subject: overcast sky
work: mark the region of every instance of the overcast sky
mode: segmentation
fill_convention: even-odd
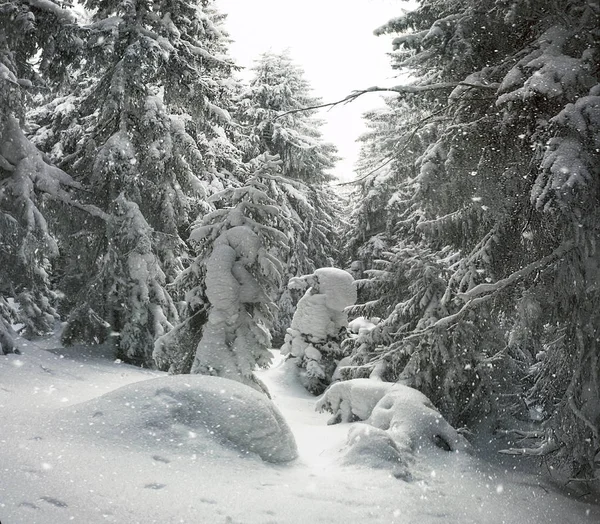
[[[401,14],[406,2],[394,0],[216,0],[221,11],[228,14],[227,28],[233,40],[231,53],[240,66],[251,67],[254,59],[267,50],[278,52],[288,48],[294,61],[304,69],[315,94],[327,102],[342,99],[353,90],[380,84],[393,84],[394,71],[390,68],[387,52],[391,50],[390,37],[374,37],[373,30],[390,19]],[[327,121],[324,133],[327,140],[334,143],[343,157],[336,170],[336,175],[345,181],[350,178],[359,147],[353,142],[365,130],[360,116],[365,110],[380,105],[380,95],[368,93],[352,103],[321,112],[321,117]]]

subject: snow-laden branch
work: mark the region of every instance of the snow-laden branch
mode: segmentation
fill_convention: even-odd
[[[534,271],[547,265],[555,259],[563,255],[574,247],[574,242],[566,242],[550,254],[513,273],[506,278],[493,283],[484,283],[476,286],[464,293],[459,293],[457,296],[465,301],[473,299],[481,295],[495,293],[514,283],[518,280],[527,276]]]
[[[353,180],[336,184],[337,185],[347,185],[359,183],[366,179],[373,174],[389,164],[396,158],[399,158],[410,146],[414,137],[423,126],[426,123],[442,113],[447,109],[447,105],[442,107],[433,112],[420,120],[415,124],[413,129],[400,150],[392,152],[383,162],[362,176]],[[461,99],[468,92],[465,90],[451,102],[456,102]],[[473,87],[474,84],[461,83],[460,85]],[[428,87],[426,86],[403,86],[405,87]],[[434,84],[438,86],[442,84]]]
[[[61,19],[68,23],[76,24],[76,20],[75,16],[70,12],[53,2],[48,0],[25,0],[30,6],[41,10],[46,13],[50,13],[57,17],[59,20]]]
[[[447,328],[469,310],[495,296],[498,292],[511,285],[535,271],[544,267],[565,254],[574,247],[574,242],[566,242],[550,254],[513,273],[509,276],[492,284],[481,284],[464,293],[457,294],[457,297],[466,301],[462,308],[456,313],[440,319],[432,325],[432,328]]]
[[[545,456],[559,449],[559,444],[554,440],[547,440],[539,446],[534,448],[510,448],[497,451],[502,454],[512,455],[527,456]]]

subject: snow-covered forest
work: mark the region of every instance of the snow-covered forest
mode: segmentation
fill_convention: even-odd
[[[214,0],[0,0],[0,465],[0,523],[45,522],[461,522],[597,522],[600,518],[600,119],[600,2],[593,0],[423,0],[406,12],[398,1],[398,17],[364,30],[391,36],[389,85],[348,86],[344,100],[321,100],[290,52],[264,51],[245,75],[230,53],[227,17]],[[384,103],[364,115],[368,130],[360,137],[360,157],[350,182],[336,180],[337,148],[324,138],[321,109],[381,95]]]

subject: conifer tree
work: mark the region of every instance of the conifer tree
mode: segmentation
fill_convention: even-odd
[[[406,293],[378,329],[362,339],[361,348],[371,367],[384,359],[389,365],[391,379],[403,376],[431,396],[454,423],[476,420],[483,413],[528,418],[532,412],[543,424],[539,446],[509,451],[516,454],[545,455],[568,467],[570,474],[592,477],[594,457],[600,448],[598,425],[600,405],[598,351],[595,330],[598,297],[596,256],[599,164],[597,137],[600,125],[599,8],[594,2],[571,0],[561,7],[541,1],[488,2],[427,0],[413,12],[392,20],[377,32],[395,33],[396,67],[411,69],[416,82],[392,88],[420,117],[413,129],[391,134],[404,165],[412,165],[414,172],[396,169],[399,188],[413,186],[412,196],[397,212],[411,216],[415,227],[392,241],[385,270],[372,276],[376,280],[400,278],[430,260],[429,281],[435,286],[426,292],[423,270],[404,284]],[[498,399],[518,398],[521,393],[526,404],[510,404]],[[406,250],[406,240],[417,241],[416,249]]]
[[[283,268],[281,260],[287,258],[288,245],[293,239],[289,226],[291,218],[269,195],[268,182],[276,177],[281,162],[274,156],[262,155],[247,165],[246,181],[238,187],[226,189],[210,198],[217,206],[216,210],[200,218],[194,227],[190,238],[198,247],[198,256],[180,277],[179,284],[187,290],[188,316],[188,320],[157,341],[154,357],[160,367],[175,372],[190,372],[226,377],[256,386],[256,380],[253,374],[255,366],[265,366],[270,362],[271,328],[276,307],[274,300],[281,283]]]
[[[287,177],[298,179],[306,183],[318,183],[332,180],[332,175],[327,171],[334,167],[336,150],[333,145],[324,141],[320,129],[323,122],[316,118],[314,110],[297,110],[317,105],[321,101],[311,93],[310,85],[304,77],[304,71],[293,62],[288,51],[280,54],[268,52],[261,55],[253,70],[254,75],[249,86],[244,89],[239,97],[239,118],[247,128],[248,139],[240,145],[248,160],[262,153],[278,154],[282,161],[282,174]]]
[[[53,165],[25,136],[24,130],[28,91],[41,86],[44,81],[58,82],[64,76],[67,65],[78,52],[81,42],[77,34],[74,18],[57,1],[31,2],[18,0],[0,3],[0,345],[2,353],[13,351],[15,333],[11,326],[18,323],[24,325],[24,334],[30,336],[43,334],[53,330],[56,318],[57,295],[51,287],[49,277],[51,262],[58,254],[58,247],[51,230],[46,207],[50,199],[69,207],[72,213],[74,205],[101,217],[105,216],[95,208],[79,204],[69,189],[81,187],[70,176]],[[38,69],[32,66],[31,61],[39,50],[41,59]]]
[[[86,26],[85,67],[77,72],[69,93],[51,101],[36,112],[36,142],[85,185],[91,202],[108,211],[135,205],[144,219],[130,222],[143,228],[135,234],[150,241],[149,252],[156,256],[159,266],[155,282],[146,285],[162,287],[160,295],[167,296],[166,285],[172,282],[187,263],[189,255],[185,239],[194,218],[209,211],[208,196],[229,184],[230,174],[239,160],[239,155],[231,140],[233,126],[229,115],[231,92],[230,76],[234,67],[226,54],[226,35],[220,25],[223,17],[214,10],[211,2],[194,3],[182,0],[150,2],[145,1],[87,0],[84,6],[95,11],[90,25]],[[64,271],[67,279],[62,283],[68,295],[75,296],[69,321],[68,340],[85,339],[91,332],[96,339],[103,330],[85,324],[94,317],[90,310],[111,324],[113,331],[135,330],[136,316],[110,305],[131,302],[129,295],[113,299],[96,292],[94,305],[86,291],[89,285],[128,294],[128,288],[117,284],[117,270],[109,265],[123,262],[110,257],[114,225],[88,222],[72,238],[69,249],[80,255],[72,257]],[[123,342],[119,352],[125,356],[145,354],[145,364],[151,364],[152,346],[140,341],[137,349]],[[166,322],[176,321],[169,300],[155,302]],[[96,275],[91,283],[88,275]]]
[[[325,142],[320,129],[322,121],[317,118],[314,110],[297,110],[319,104],[319,99],[314,96],[301,68],[293,62],[288,52],[278,53],[267,52],[261,55],[254,68],[250,85],[244,88],[238,98],[238,109],[236,114],[246,134],[239,143],[245,159],[250,160],[263,153],[278,155],[282,162],[280,174],[269,181],[272,196],[280,207],[293,217],[295,234],[294,249],[290,250],[288,259],[284,260],[286,283],[290,278],[312,273],[316,268],[331,265],[336,243],[337,219],[339,204],[327,183],[334,179],[329,171],[333,168],[337,159],[335,146]],[[280,345],[292,319],[295,303],[300,297],[283,285],[278,301],[279,307],[273,330],[276,345]]]

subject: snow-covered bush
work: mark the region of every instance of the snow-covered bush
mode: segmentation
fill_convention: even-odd
[[[411,477],[409,468],[414,454],[428,448],[438,448],[448,451],[469,451],[470,445],[442,416],[428,398],[417,390],[398,383],[388,383],[370,379],[354,379],[331,385],[320,400],[316,403],[316,409],[321,412],[327,411],[333,414],[329,424],[342,422],[365,421],[352,427],[348,436],[348,450],[345,455],[344,462],[350,464],[367,465],[371,467],[394,467],[394,476],[407,480]]]
[[[305,370],[301,373],[301,379],[305,387],[314,394],[321,394],[330,382],[338,362],[344,355],[340,345],[345,333],[348,322],[345,308],[354,304],[356,300],[356,291],[353,278],[348,272],[335,268],[320,268],[310,275],[292,279],[288,286],[295,287],[308,286],[308,290],[298,303],[291,326],[287,331],[284,344],[281,349],[283,355],[289,354],[299,359],[297,364]]]
[[[326,411],[332,413],[333,417],[327,423],[334,424],[342,422],[352,422],[358,420],[364,421],[368,418],[377,404],[396,384],[363,378],[334,383],[330,386],[316,404],[317,411],[322,412]]]
[[[265,461],[277,463],[290,461],[298,457],[295,440],[284,418],[271,401],[253,389],[238,382],[216,377],[183,375],[158,378],[127,385],[92,400],[63,409],[57,417],[58,427],[79,439],[81,434],[96,441],[98,437],[142,450],[176,449],[178,453],[187,453],[216,458],[242,454],[255,454]]]

